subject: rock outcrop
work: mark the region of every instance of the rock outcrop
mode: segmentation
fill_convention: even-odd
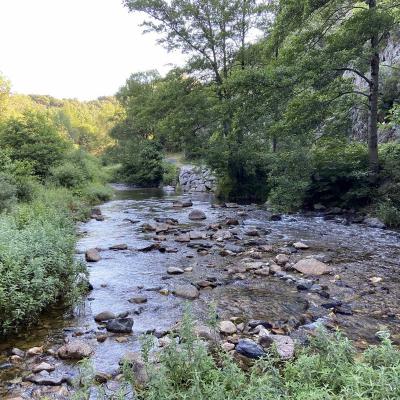
[[[216,178],[208,168],[204,167],[185,166],[181,168],[179,176],[179,184],[183,191],[191,193],[212,192],[216,189]]]

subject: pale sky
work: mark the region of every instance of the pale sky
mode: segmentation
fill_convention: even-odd
[[[11,81],[13,92],[28,94],[47,94],[60,98],[78,98],[84,100],[93,99],[103,95],[113,95],[124,83],[131,73],[151,69],[157,69],[163,74],[171,68],[171,64],[179,65],[183,63],[183,56],[178,53],[173,54],[169,53],[156,43],[155,36],[148,34],[143,35],[140,25],[142,18],[136,14],[131,14],[122,5],[122,0],[0,0],[0,72]]]

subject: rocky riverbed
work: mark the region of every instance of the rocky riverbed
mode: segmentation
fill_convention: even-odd
[[[261,357],[274,343],[283,359],[292,357],[295,342],[304,343],[319,325],[342,329],[361,348],[378,340],[376,333],[383,330],[391,332],[394,342],[400,344],[399,234],[361,224],[348,224],[348,220],[340,216],[324,218],[323,214],[279,216],[261,207],[214,204],[211,195],[179,195],[156,189],[140,190],[117,187],[116,198],[93,211],[93,219],[79,227],[82,237],[77,246],[77,256],[88,264],[92,289],[83,303],[72,312],[59,307],[49,311],[35,327],[0,343],[0,398],[11,399],[51,398],[66,399],[71,395],[73,381],[77,374],[77,360],[90,356],[98,379],[111,391],[119,386],[120,360],[124,358],[136,359],[141,334],[148,333],[154,335],[160,348],[168,344],[168,333],[175,328],[181,317],[185,303],[190,301],[198,335],[205,340],[218,340],[224,348],[240,360]],[[219,320],[218,337],[204,324],[210,312],[210,304],[216,304]]]

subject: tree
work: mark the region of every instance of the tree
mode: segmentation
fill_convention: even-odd
[[[303,82],[303,87],[307,86],[317,90],[322,87],[334,84],[336,88],[332,91],[331,102],[343,96],[356,95],[367,99],[367,103],[369,119],[368,130],[369,166],[371,177],[375,179],[379,168],[378,155],[378,103],[380,94],[379,89],[380,52],[392,30],[398,24],[400,4],[394,0],[367,0],[363,2],[354,0],[327,0],[319,2],[306,0],[300,1],[290,1],[280,1],[280,14],[277,19],[275,30],[275,47],[282,44],[285,55],[285,61],[295,63],[303,69],[303,74],[297,74]],[[349,87],[348,76],[356,77],[364,82],[365,89],[353,88]],[[288,18],[295,15],[295,18]]]
[[[29,162],[32,166],[34,174],[41,178],[46,178],[50,173],[51,166],[52,167],[63,159],[65,152],[68,147],[68,143],[61,137],[48,117],[45,114],[29,112],[19,117],[9,119],[0,133],[0,146],[9,149],[9,153],[12,160]]]

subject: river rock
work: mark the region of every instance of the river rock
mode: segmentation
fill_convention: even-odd
[[[33,347],[27,350],[27,354],[30,358],[31,357],[43,354],[43,347]]]
[[[174,288],[173,292],[175,296],[183,298],[190,300],[193,300],[199,297],[199,292],[197,288],[195,286],[191,285],[179,285]]]
[[[167,273],[171,275],[179,275],[184,273],[185,271],[182,269],[178,267],[170,267],[167,269]]]
[[[188,199],[183,199],[181,203],[182,203],[182,207],[188,208],[186,207],[192,207],[193,205],[193,204],[192,200]]]
[[[386,228],[386,225],[381,221],[377,218],[365,218],[364,221],[365,224],[370,227],[375,228],[382,229]]]
[[[219,334],[214,330],[208,326],[200,324],[196,324],[194,328],[194,332],[197,338],[206,340],[216,342],[220,340]]]
[[[289,262],[289,257],[285,254],[278,254],[275,258],[276,263],[281,266],[283,266]]]
[[[147,384],[149,379],[146,369],[146,366],[144,362],[140,353],[136,352],[127,352],[120,361],[120,365],[128,365],[131,367],[132,371],[135,381],[139,386],[143,386]]]
[[[252,340],[248,339],[240,339],[236,347],[236,352],[248,358],[257,359],[262,357],[266,354],[265,353],[262,347]]]
[[[186,242],[190,242],[190,238],[189,234],[184,234],[177,236],[175,239],[176,242],[184,243]]]
[[[128,249],[128,245],[126,244],[117,244],[112,246],[108,249],[111,250],[117,250],[115,251],[122,250],[126,250]]]
[[[235,349],[235,345],[232,343],[228,342],[224,342],[221,347],[222,347],[223,350],[227,352],[231,351]]]
[[[249,228],[245,230],[245,234],[248,236],[252,237],[256,237],[260,236],[260,235],[259,231],[255,228]]]
[[[190,212],[189,217],[190,220],[203,220],[207,218],[205,213],[203,211],[195,209]]]
[[[94,318],[96,322],[102,322],[117,318],[115,317],[117,316],[113,313],[109,311],[103,311],[95,316]]]
[[[39,373],[42,371],[44,371],[51,372],[55,370],[55,367],[49,363],[43,362],[39,364],[34,366],[32,370],[35,373]]]
[[[16,348],[14,348],[11,350],[11,354],[14,355],[21,357],[19,358],[24,358],[25,356],[25,352],[20,349]]]
[[[331,268],[327,265],[324,263],[319,261],[314,258],[308,258],[301,260],[294,265],[293,268],[297,271],[306,275],[317,276],[326,274],[331,272]]]
[[[219,325],[219,329],[221,333],[226,334],[233,334],[237,332],[237,329],[234,323],[230,321],[226,320],[227,321],[221,321]]]
[[[295,242],[294,244],[293,242],[293,247],[298,250],[304,250],[309,249],[309,246],[301,242]]]
[[[293,339],[291,337],[284,335],[264,335],[259,338],[259,343],[264,350],[270,349],[272,345],[275,345],[277,351],[280,357],[285,360],[293,358],[295,348]]]
[[[101,260],[101,257],[99,251],[95,248],[91,248],[93,249],[88,249],[85,253],[85,258],[87,262],[97,262]]]
[[[207,236],[202,232],[198,231],[192,231],[188,233],[191,241],[192,240],[206,239]]]
[[[142,304],[147,303],[148,300],[147,297],[143,296],[136,296],[130,299],[129,298],[129,302],[135,304]]]
[[[34,375],[30,375],[24,378],[24,380],[33,383],[37,385],[46,386],[59,386],[63,383],[67,381],[68,381],[68,377],[64,376],[52,376],[47,373],[49,372],[43,371],[43,373],[36,374]]]
[[[79,340],[74,340],[62,346],[58,351],[58,356],[62,359],[80,360],[88,357],[92,354],[93,350],[86,342]]]
[[[107,331],[115,333],[130,333],[132,332],[133,322],[134,322],[132,318],[119,318],[117,319],[109,320],[106,326]]]

